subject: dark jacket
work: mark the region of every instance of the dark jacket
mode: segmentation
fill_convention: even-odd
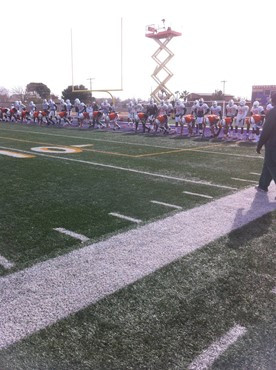
[[[265,145],[265,148],[270,149],[276,150],[276,105],[274,108],[269,111],[266,117],[261,136],[257,146],[257,150],[262,148],[263,145]]]

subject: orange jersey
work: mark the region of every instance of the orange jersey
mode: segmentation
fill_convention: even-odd
[[[165,115],[159,115],[158,114],[157,119],[160,123],[165,123],[167,118],[167,116]]]
[[[207,115],[207,117],[210,123],[215,123],[219,121],[219,116],[212,114],[214,115]]]
[[[58,114],[60,118],[65,118],[67,116],[67,112],[63,111],[61,112],[58,113]]]
[[[22,116],[22,118],[24,118],[29,115],[29,112],[27,110],[23,110],[21,114]]]
[[[225,117],[225,122],[227,125],[231,125],[233,121],[233,118],[231,117]]]
[[[139,112],[138,115],[139,119],[141,119],[141,120],[146,118],[146,117],[145,113],[141,112]]]
[[[108,115],[110,119],[110,120],[114,120],[117,116],[117,113],[113,112],[109,113]]]
[[[93,111],[93,118],[95,118],[102,114],[101,112],[97,111]]]
[[[253,116],[252,116],[255,122],[256,123],[260,123],[262,121],[263,117],[262,115],[258,114],[253,114]]]
[[[185,115],[184,118],[184,119],[186,123],[190,123],[194,120],[194,116],[191,114],[187,114],[189,115]]]

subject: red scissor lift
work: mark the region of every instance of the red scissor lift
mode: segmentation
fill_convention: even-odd
[[[159,46],[159,47],[156,51],[152,56],[153,60],[157,63],[157,65],[152,75],[152,77],[158,85],[155,89],[151,94],[151,96],[156,102],[160,102],[160,91],[162,97],[163,93],[164,91],[168,99],[174,94],[167,88],[166,83],[172,78],[173,74],[166,65],[173,58],[174,54],[167,46],[167,45],[173,37],[179,36],[183,35],[179,32],[174,31],[169,27],[165,30],[160,31],[153,26],[148,26],[147,29],[146,37],[150,38],[155,40]],[[162,62],[158,57],[163,50],[169,55]],[[162,81],[158,76],[159,73],[164,71],[166,76]]]

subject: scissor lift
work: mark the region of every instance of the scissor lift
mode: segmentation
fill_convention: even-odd
[[[160,94],[162,97],[164,92],[169,99],[173,94],[165,84],[170,80],[173,75],[173,73],[168,69],[167,64],[172,58],[174,54],[167,46],[167,45],[173,37],[179,36],[183,35],[179,32],[174,31],[169,27],[165,30],[159,31],[159,29],[154,26],[148,26],[145,36],[149,38],[153,39],[158,43],[159,47],[156,51],[152,56],[153,60],[157,63],[157,65],[152,75],[152,77],[158,85],[155,90],[151,92],[151,97],[157,102],[161,101]],[[157,57],[163,50],[169,55],[162,61]],[[162,81],[158,76],[159,73],[165,71],[165,77]]]

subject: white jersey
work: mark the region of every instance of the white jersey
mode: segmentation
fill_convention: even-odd
[[[273,106],[270,102],[266,107],[266,112],[267,112],[273,108]]]
[[[72,106],[71,102],[67,102],[69,103],[66,103],[66,110],[68,113],[71,112],[72,108]]]
[[[160,104],[158,107],[158,113],[159,115],[163,115],[167,114],[168,108],[169,107],[165,104]]]
[[[128,104],[128,113],[132,114],[136,113],[136,109],[134,104],[133,103],[129,103],[131,104]]]
[[[250,111],[252,114],[263,114],[264,110],[265,109],[261,106],[255,107],[253,106]]]
[[[32,101],[29,105],[29,108],[30,112],[34,112],[36,110],[36,106]]]
[[[242,120],[245,119],[245,118],[247,115],[249,108],[249,107],[245,105],[243,106],[239,105],[238,108],[237,119],[238,121],[242,119]]]
[[[221,106],[217,105],[218,106],[211,106],[210,108],[210,112],[211,114],[221,116]]]
[[[232,105],[227,104],[226,107],[226,116],[229,117],[234,117],[236,115],[238,108],[236,104]]]
[[[194,114],[196,110],[197,104],[193,104],[193,106],[191,108],[191,114]]]
[[[175,107],[175,115],[178,116],[182,116],[184,114],[185,106],[183,103],[178,103],[180,104],[176,104]]]
[[[207,104],[205,103],[204,103],[201,105],[198,104],[196,107],[195,112],[197,116],[198,117],[202,117],[208,112],[209,108]]]

